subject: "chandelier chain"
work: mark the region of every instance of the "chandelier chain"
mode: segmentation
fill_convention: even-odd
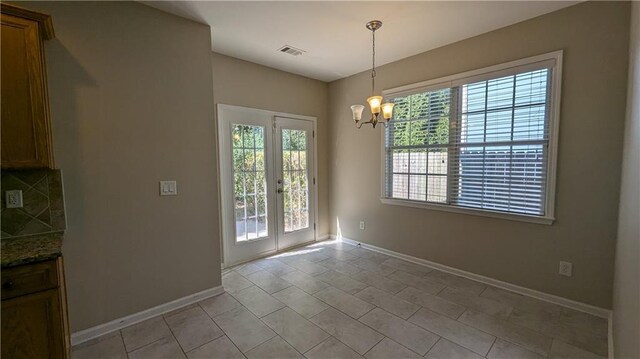
[[[372,71],[371,75],[372,79],[372,96],[375,92],[375,78],[376,74],[375,65],[375,30],[373,30],[372,33]]]

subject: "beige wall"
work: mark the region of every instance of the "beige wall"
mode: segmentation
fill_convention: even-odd
[[[365,128],[356,130],[351,119],[350,105],[363,102],[370,94],[369,72],[361,73],[329,84],[330,152],[330,200],[331,230],[346,237],[530,288],[606,308],[611,308],[614,244],[616,235],[622,141],[625,112],[629,29],[629,2],[587,2],[383,66],[378,71],[377,90],[386,89],[562,49],[564,56],[557,185],[556,222],[551,226],[381,204],[379,199],[380,193],[381,146],[380,129]],[[559,260],[574,262],[574,274],[570,279],[557,274]],[[366,231],[360,231],[357,224],[362,219],[367,221]],[[384,52],[385,44],[380,42],[377,50]]]
[[[228,104],[302,115],[314,116],[318,118],[317,122],[318,170],[317,180],[319,201],[318,232],[319,239],[329,234],[328,198],[329,194],[328,177],[328,146],[327,95],[327,84],[323,82],[285,72],[213,52],[213,67],[214,99],[216,104]]]
[[[57,38],[46,43],[46,51],[56,162],[63,172],[68,226],[63,246],[72,332],[101,324],[185,296],[220,285],[217,176],[215,158],[214,115],[209,27],[176,17],[134,2],[39,2],[20,5],[52,14]],[[159,180],[177,180],[179,194],[174,197],[159,197]]]
[[[640,358],[640,286],[640,172],[640,3],[634,2],[632,6],[632,19],[629,58],[629,80],[627,100],[627,119],[625,133],[620,200],[618,236],[616,250],[616,255],[613,304],[614,316],[613,325],[615,354],[616,358]]]

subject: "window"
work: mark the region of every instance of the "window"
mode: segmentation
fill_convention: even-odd
[[[385,169],[383,203],[401,204],[548,223],[553,220],[553,201],[555,170],[555,154],[559,75],[561,52],[556,52],[489,68],[387,91],[384,95],[395,103],[394,117],[385,133]]]
[[[265,147],[264,140],[264,127],[234,124],[232,128],[233,148],[233,167],[236,237],[237,242],[252,240],[268,236],[267,207],[265,159],[264,154]]]

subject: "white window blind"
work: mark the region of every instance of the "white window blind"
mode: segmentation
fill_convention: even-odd
[[[556,66],[556,60],[517,66],[454,80],[434,87],[389,96],[395,104],[394,116],[385,132],[385,165],[384,198],[429,203],[447,206],[542,217],[548,216],[549,170],[554,161],[550,161],[550,148],[553,93],[554,89],[553,72]]]

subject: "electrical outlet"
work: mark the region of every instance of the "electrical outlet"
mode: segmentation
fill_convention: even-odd
[[[20,190],[10,190],[6,191],[6,208],[22,208],[23,206],[23,200],[22,191]]]
[[[360,221],[360,222],[359,226],[360,230],[365,230],[365,221]]]
[[[160,181],[160,195],[163,196],[177,195],[177,185],[176,181]]]
[[[572,275],[572,263],[563,261],[560,261],[559,266],[559,274],[564,276],[571,277]]]

